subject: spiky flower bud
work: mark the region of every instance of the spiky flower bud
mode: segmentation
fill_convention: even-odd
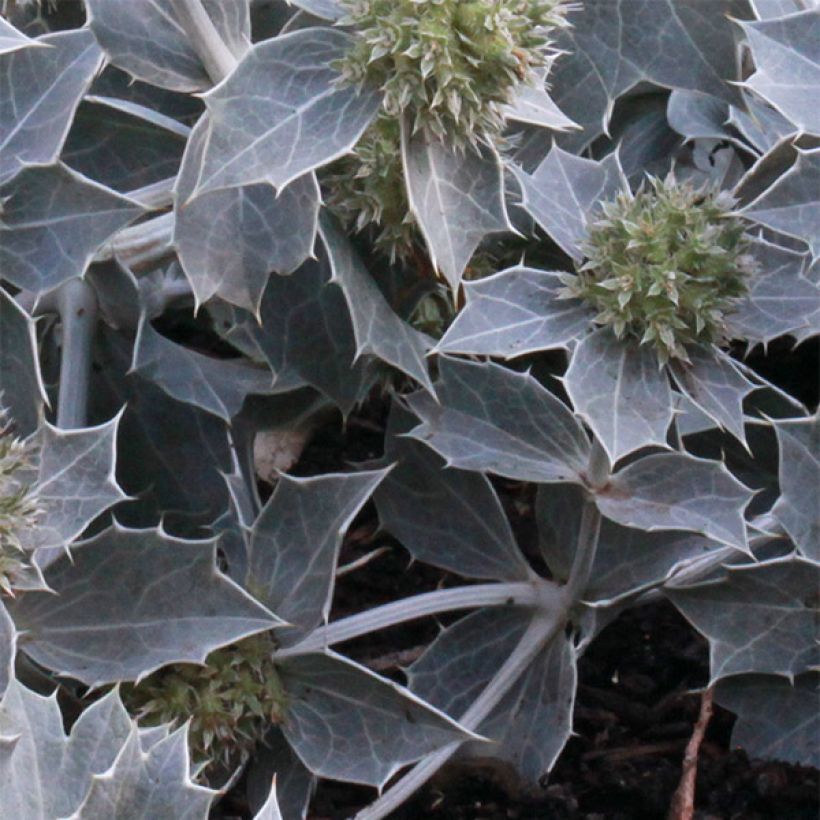
[[[194,664],[173,664],[158,670],[136,685],[123,687],[123,700],[130,711],[145,725],[175,724],[181,725],[190,719],[189,744],[193,759],[199,763],[220,764],[228,769],[245,760],[272,725],[282,721],[287,699],[271,656],[275,645],[269,633],[261,633],[210,653],[203,666]]]
[[[356,37],[355,44],[340,66],[346,82],[379,86],[384,93],[383,108],[392,117],[407,112],[415,129],[423,125],[450,144],[463,145],[500,132],[503,126],[502,105],[509,102],[514,88],[531,77],[532,68],[544,64],[552,30],[563,23],[559,0],[343,0],[348,12],[342,23],[351,27]]]
[[[600,214],[590,223],[583,249],[586,259],[574,275],[566,275],[564,295],[583,299],[598,311],[595,323],[610,326],[617,337],[631,336],[656,348],[661,363],[673,357],[687,360],[686,348],[690,345],[722,341],[725,315],[746,291],[747,276],[754,271],[754,259],[747,253],[749,240],[742,221],[731,213],[733,201],[727,194],[699,190],[668,177],[665,181],[653,179],[633,196],[627,192],[602,205]]]
[[[29,480],[31,476],[31,445],[12,435],[4,411],[0,410],[0,592],[12,594],[14,579],[28,566],[20,539],[25,532],[36,525],[40,512],[36,494]]]

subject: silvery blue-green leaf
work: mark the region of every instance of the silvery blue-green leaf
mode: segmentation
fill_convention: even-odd
[[[514,90],[512,102],[502,108],[504,116],[509,120],[526,123],[554,130],[566,130],[579,127],[573,121],[562,112],[550,96],[545,87],[545,71],[535,71],[533,81],[521,84]]]
[[[423,129],[411,135],[405,123],[402,130],[402,158],[410,210],[419,226],[434,266],[438,268],[453,290],[457,290],[465,269],[477,247],[486,234],[513,230],[506,212],[503,173],[500,157],[495,149],[483,145],[459,151]]]
[[[683,453],[662,453],[644,457],[616,473],[604,488],[596,492],[596,503],[604,515],[622,525],[650,531],[677,529],[701,533],[720,542],[748,552],[745,523],[743,513],[754,493],[734,478],[721,462],[705,460]]]
[[[759,154],[765,154],[773,148],[785,137],[796,133],[797,127],[776,110],[762,100],[749,93],[744,93],[744,107],[740,108],[733,105],[729,107],[729,114],[728,123],[735,128],[748,143],[756,149]]]
[[[564,378],[566,389],[578,414],[587,422],[603,445],[612,462],[640,448],[651,445],[665,445],[667,431],[673,417],[671,392],[666,374],[659,367],[655,350],[630,338],[618,341],[609,328],[601,328],[585,337],[576,347]]]
[[[82,804],[67,820],[118,820],[126,818],[142,818],[154,820],[206,820],[212,802],[219,792],[195,784],[190,777],[190,765],[187,744],[187,726],[181,727],[143,752],[139,731],[135,725],[109,771],[94,776],[89,790]]]
[[[241,409],[246,397],[251,394],[268,394],[272,392],[273,377],[271,372],[240,359],[219,359],[199,353],[167,339],[152,328],[149,322],[143,321],[140,325],[135,343],[132,371],[151,381],[176,400],[193,405],[222,419],[229,424]]]
[[[203,98],[211,115],[207,141],[197,172],[194,196],[218,189],[267,182],[279,189],[298,177],[347,153],[355,144],[378,111],[382,96],[375,90],[358,91],[354,86],[340,86],[337,82],[339,75],[330,65],[343,57],[351,43],[350,35],[329,28],[308,28],[264,41],[254,46],[228,78]]]
[[[779,469],[780,497],[774,508],[773,512],[799,549],[806,557],[816,561],[820,560],[820,504],[817,499],[820,488],[820,422],[816,413],[813,418],[791,419],[773,421],[778,441],[780,454]]]
[[[117,482],[115,474],[117,434],[122,415],[118,415],[100,426],[81,429],[62,430],[44,422],[39,435],[36,487],[38,502],[42,510],[37,527],[25,536],[25,546],[30,549],[69,546],[97,516],[128,497]]]
[[[725,580],[684,588],[669,588],[665,592],[683,614],[709,641],[712,680],[742,673],[768,673],[790,677],[817,668],[820,663],[820,648],[817,643],[818,595],[820,584],[820,565],[801,558],[790,557],[742,567],[727,567]]]
[[[101,97],[86,97],[77,110],[61,156],[63,162],[85,176],[120,192],[128,192],[176,175],[185,145],[184,126],[159,114],[155,116],[176,124],[179,128],[172,130],[134,115],[128,107],[136,107],[126,101],[117,101],[121,105],[114,107]]]
[[[151,318],[157,318],[149,304],[155,284],[163,278],[163,274],[145,276],[138,282],[132,270],[115,258],[90,265],[85,278],[94,290],[97,299],[100,316],[113,329],[132,329],[138,326],[143,310]]]
[[[139,80],[169,89],[183,92],[200,91],[210,88],[212,83],[198,55],[177,17],[172,5],[165,0],[88,0],[89,25],[111,63]],[[247,49],[250,39],[250,24],[247,0],[203,0],[203,4],[220,36],[237,58]]]
[[[151,526],[170,515],[173,519],[172,525],[210,525],[228,506],[228,495],[221,473],[231,470],[230,450],[227,428],[223,421],[192,406],[176,401],[150,382],[134,374],[126,375],[132,360],[132,342],[103,326],[98,337],[95,359],[101,367],[92,382],[91,405],[94,418],[108,418],[126,405],[120,424],[117,458],[118,481],[134,500],[121,505],[117,511],[117,519],[132,526]]]
[[[0,53],[0,77],[4,78],[0,91],[0,182],[6,181],[25,164],[48,164],[56,161],[79,102],[101,64],[102,54],[90,31],[84,28],[47,35],[37,40],[38,47]]]
[[[583,259],[579,246],[585,236],[588,216],[600,201],[610,199],[626,185],[616,152],[599,162],[574,156],[555,145],[531,176],[513,166],[517,178],[521,186],[523,198],[522,206],[563,250],[575,260]]]
[[[20,288],[37,292],[49,290],[69,279],[82,276],[96,252],[110,236],[142,213],[142,208],[137,203],[85,178],[63,165],[43,167],[30,167],[21,171],[0,189],[0,266],[4,277]]]
[[[290,5],[294,5],[320,18],[335,21],[341,18],[345,15],[345,10],[337,0],[286,0]]]
[[[736,139],[727,127],[729,108],[726,102],[713,96],[693,90],[674,89],[668,97],[667,114],[669,125],[688,140],[699,139],[722,139],[731,140]]]
[[[281,813],[277,796],[277,777],[274,775],[271,785],[270,793],[264,804],[254,816],[254,820],[284,820]]]
[[[26,593],[9,610],[22,636],[18,646],[40,665],[93,686],[115,681],[139,679],[165,664],[182,662],[201,663],[213,649],[278,625],[282,622],[219,571],[215,563],[216,541],[189,541],[175,538],[158,529],[132,531],[116,524],[88,540],[75,545],[70,556],[63,554],[46,569],[46,581],[56,593]]]
[[[278,192],[268,182],[214,191],[189,200],[196,182],[196,175],[209,133],[209,118],[202,117],[190,137],[176,189],[174,241],[184,270],[193,288],[197,303],[201,304],[216,296],[256,314],[270,273],[290,274],[312,254],[321,197],[314,173],[306,173]]]
[[[323,215],[320,231],[328,256],[331,269],[330,282],[340,287],[347,303],[357,347],[356,357],[366,354],[382,360],[414,379],[431,392],[433,388],[425,357],[432,344],[430,339],[403,320],[394,312],[353,247],[338,225],[327,215]]]
[[[248,765],[246,777],[246,788],[249,806],[253,810],[261,810],[272,791],[272,782],[275,777],[277,797],[280,808],[286,818],[297,820],[305,820],[310,799],[315,789],[316,779],[306,768],[290,746],[278,726],[272,726],[266,735],[263,743],[259,744]]]
[[[572,25],[557,39],[557,47],[567,53],[556,61],[550,74],[551,94],[561,110],[584,128],[583,134],[569,136],[564,143],[580,150],[606,129],[616,99],[644,81],[665,87],[696,90],[730,102],[738,101],[739,92],[726,81],[738,80],[732,19],[750,17],[746,0],[630,0],[590,0],[568,15]]]
[[[447,468],[443,460],[427,447],[403,435],[414,426],[415,418],[395,402],[391,407],[386,434],[385,459],[396,464],[376,490],[374,496],[382,527],[396,537],[415,558],[466,577],[511,581],[528,580],[533,574],[518,547],[509,523],[493,487],[486,477],[477,473]]]
[[[366,394],[374,375],[374,362],[368,357],[356,357],[356,341],[346,301],[340,288],[329,286],[331,274],[330,265],[322,246],[319,261],[309,260],[290,276],[271,276],[262,299],[259,315],[261,322],[249,314],[237,310],[233,331],[243,333],[260,350],[276,376],[275,386],[309,384],[332,400],[347,414]]]
[[[40,371],[34,322],[28,315],[4,289],[0,286],[0,405],[14,422],[14,429],[18,436],[26,437],[35,431],[39,423],[40,413],[46,400],[45,389]]]
[[[727,430],[745,445],[743,401],[755,387],[734,365],[731,358],[714,346],[710,349],[699,347],[688,350],[689,362],[673,361],[670,368],[677,386],[691,401],[711,418],[723,429]]]
[[[91,785],[92,777],[108,770],[134,729],[117,691],[113,690],[84,710],[72,727],[69,737],[65,735],[56,691],[49,697],[44,697],[30,690],[17,681],[12,679],[0,704],[0,738],[16,738],[9,755],[0,753],[0,780],[3,784],[0,816],[5,819],[50,820],[68,816],[81,804]]]
[[[652,532],[621,526],[605,518],[602,523],[590,582],[583,594],[583,600],[601,605],[610,605],[622,599],[657,586],[672,575],[681,565],[720,549],[720,545],[700,535],[678,531]],[[574,557],[584,493],[581,487],[565,484],[540,485],[536,497],[536,517],[541,553],[556,578],[567,580]]]
[[[739,300],[726,317],[728,332],[731,337],[765,344],[780,336],[790,334],[800,338],[820,331],[820,283],[811,281],[805,274],[805,255],[771,243],[759,238],[753,245],[753,252],[760,269],[748,280],[748,291],[745,298]]]
[[[755,200],[745,207],[741,213],[749,219],[786,235],[801,240],[808,245],[814,258],[820,257],[820,222],[817,218],[817,211],[820,204],[820,148],[805,150],[798,148],[796,163]]]
[[[407,398],[409,405],[422,422],[409,435],[428,445],[445,459],[447,466],[499,475],[510,478],[535,482],[575,481],[586,467],[590,445],[587,436],[568,408],[529,374],[515,372],[493,363],[477,363],[442,357],[439,361],[440,380],[435,384],[439,402],[424,394],[416,393]]]
[[[249,539],[248,571],[245,586],[256,598],[271,608],[290,625],[278,631],[279,640],[286,644],[297,642],[328,618],[339,554],[343,536],[353,519],[385,476],[387,469],[347,474],[328,474],[310,478],[294,478],[283,474],[278,480],[275,490],[253,525]]]
[[[282,728],[289,742],[308,769],[318,776],[382,787],[398,769],[452,742],[474,737],[446,715],[423,701],[403,687],[333,653],[295,656],[284,659],[277,665],[288,697],[287,719]]]
[[[820,134],[820,113],[816,104],[820,89],[820,17],[816,8],[782,17],[758,21],[740,22],[750,47],[756,70],[743,84],[772,105],[804,132]]]
[[[577,651],[572,641],[560,630],[544,649],[535,657],[521,677],[486,720],[479,724],[477,731],[492,742],[465,744],[464,753],[472,757],[502,761],[511,764],[515,772],[520,776],[525,789],[536,790],[552,767],[572,733],[573,713],[577,681],[576,659]]]
[[[811,8],[815,0],[751,0],[752,7],[758,19],[762,20],[773,18],[781,17]]]
[[[31,39],[18,30],[4,19],[0,17],[0,55],[14,51],[19,49],[38,45],[37,41]]]
[[[481,354],[508,358],[554,348],[566,347],[590,326],[590,309],[578,300],[559,300],[557,294],[563,286],[558,273],[518,266],[480,280],[463,284],[466,302],[436,347],[438,353]]]
[[[720,681],[715,690],[715,699],[721,706],[736,713],[737,719],[732,731],[731,747],[743,749],[750,758],[767,760],[773,759],[808,767],[820,768],[820,721],[818,677],[815,673],[797,676],[792,682],[777,676],[755,675],[737,676]]]
[[[17,632],[15,626],[1,599],[0,602],[0,697],[4,693],[14,674],[14,663],[16,654]]]

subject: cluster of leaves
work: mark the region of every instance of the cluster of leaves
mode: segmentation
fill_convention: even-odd
[[[454,755],[501,759],[532,789],[543,782],[571,734],[578,657],[622,609],[664,596],[707,638],[717,701],[738,714],[732,741],[754,755],[818,765],[818,649],[820,420],[806,400],[770,383],[739,354],[784,339],[808,347],[820,332],[820,232],[817,213],[820,166],[820,12],[801,0],[591,0],[567,10],[551,2],[264,0],[87,0],[46,4],[8,3],[0,27],[0,394],[7,413],[0,436],[0,782],[4,783],[0,818],[205,817],[224,790],[238,781],[258,818],[304,818],[318,777],[383,787],[403,768],[413,766],[358,816],[384,818]],[[380,525],[417,559],[465,581],[330,621],[343,538],[351,522],[372,499]],[[320,419],[347,418],[368,401],[388,404],[382,459],[344,472],[297,478],[260,467],[260,448],[274,441],[303,441]],[[409,620],[463,610],[408,669],[404,686],[333,650],[335,645]],[[534,484],[536,544],[519,545],[499,497],[497,477]],[[348,236],[347,226],[381,223],[382,236]],[[77,718],[66,737],[55,690]],[[260,477],[274,480],[270,497],[260,496]]]

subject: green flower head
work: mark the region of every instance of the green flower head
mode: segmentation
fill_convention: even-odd
[[[532,68],[544,64],[551,44],[550,35],[554,28],[564,24],[560,0],[343,0],[348,13],[342,23],[351,27],[355,35],[354,45],[340,66],[345,82],[375,85],[383,89],[383,109],[389,116],[409,115],[413,129],[425,126],[449,144],[460,146],[499,134],[504,125],[502,106],[510,101],[515,87],[532,78]]]
[[[733,200],[726,193],[698,190],[688,184],[679,184],[670,177],[665,180],[653,179],[633,196],[627,192],[602,205],[599,216],[591,222],[583,249],[585,260],[574,275],[566,275],[564,296],[581,298],[597,310],[596,324],[611,326],[618,339],[630,335],[644,344],[653,344],[662,363],[672,357],[687,360],[686,346],[722,341],[725,315],[746,291],[748,275],[754,271],[754,259],[748,254],[749,240],[743,222],[732,213]]]
[[[282,721],[285,705],[285,695],[272,658],[275,645],[269,633],[262,633],[210,653],[204,665],[173,664],[158,670],[136,685],[123,687],[123,699],[129,710],[145,725],[175,724],[180,726],[190,719],[189,744],[193,759],[199,763],[220,764],[229,768],[246,759],[271,726]]]

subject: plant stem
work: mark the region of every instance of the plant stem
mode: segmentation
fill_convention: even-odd
[[[216,84],[232,72],[238,61],[222,39],[200,0],[170,0],[177,18],[184,29],[192,46],[200,58],[211,80]]]
[[[97,253],[93,261],[104,261],[117,257],[132,269],[152,265],[173,254],[174,213],[165,213],[124,229],[115,235],[111,241]]]
[[[62,341],[59,394],[58,399],[57,424],[61,429],[77,429],[87,424],[87,410],[92,359],[92,349],[97,317],[97,300],[93,288],[83,280],[74,279],[62,284],[57,295],[57,309],[61,319]]]
[[[476,731],[480,725],[515,684],[541,651],[563,627],[565,616],[563,610],[550,612],[538,610],[516,647],[489,683],[458,721],[467,730]],[[461,746],[462,741],[455,741],[423,759],[379,798],[355,816],[355,820],[379,820],[387,816],[402,804],[437,772]]]
[[[422,617],[462,609],[489,606],[529,606],[552,614],[562,608],[563,598],[560,587],[540,579],[533,582],[517,582],[484,584],[439,590],[410,597],[341,619],[318,628],[298,644],[276,651],[275,657],[280,658],[320,651],[331,645],[340,643],[382,629]]]

